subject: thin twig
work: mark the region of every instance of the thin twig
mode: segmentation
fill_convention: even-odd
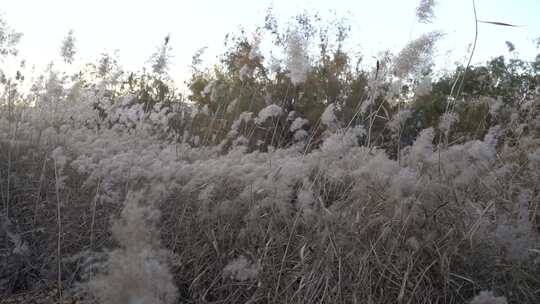
[[[62,233],[61,218],[61,206],[59,188],[59,179],[57,165],[56,160],[54,160],[55,185],[56,194],[57,212],[57,223],[58,227],[57,244],[57,268],[58,274],[57,280],[60,303],[63,303],[62,282],[61,251],[61,237]]]

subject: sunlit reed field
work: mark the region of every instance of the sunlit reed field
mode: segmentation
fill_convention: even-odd
[[[121,67],[121,59],[109,53],[73,72],[78,39],[71,31],[60,44],[59,58],[43,73],[27,74],[16,47],[23,34],[10,27],[7,15],[0,23],[0,303],[170,304],[177,303],[445,303],[495,304],[540,302],[540,54],[535,61],[520,60],[512,43],[508,42],[509,54],[472,66],[477,35],[462,63],[441,74],[434,69],[433,53],[444,32],[419,33],[398,53],[382,52],[368,63],[342,49],[350,34],[346,21],[327,23],[306,12],[289,21],[277,20],[270,10],[255,33],[232,33],[217,61],[205,64],[201,59],[204,48],[195,54],[185,92],[175,86],[169,73],[171,37],[166,36],[144,69],[129,72]],[[416,10],[416,22],[429,23],[436,19],[433,0],[422,0]],[[513,26],[495,22],[491,26]]]

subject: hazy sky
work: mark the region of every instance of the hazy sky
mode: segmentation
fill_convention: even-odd
[[[352,28],[349,50],[363,53],[367,59],[379,51],[389,49],[396,52],[411,39],[427,31],[437,29],[447,34],[438,47],[438,63],[452,64],[456,60],[463,61],[474,35],[474,21],[471,0],[439,0],[436,9],[436,19],[432,25],[426,26],[414,22],[415,9],[420,0],[330,0],[230,0],[226,1],[210,0],[91,0],[1,0],[0,12],[11,26],[25,35],[20,45],[21,55],[40,69],[52,60],[59,61],[59,48],[62,40],[70,29],[74,29],[78,50],[77,59],[80,64],[93,61],[103,52],[119,50],[120,61],[126,69],[139,69],[156,49],[166,35],[170,33],[174,56],[170,73],[179,83],[186,77],[193,52],[204,46],[208,46],[205,61],[213,61],[218,53],[223,51],[224,34],[236,31],[241,24],[249,33],[257,26],[263,24],[266,9],[272,4],[277,20],[286,21],[292,16],[303,11],[319,12],[323,16],[345,16],[350,20]],[[522,58],[531,59],[540,51],[532,41],[540,36],[540,0],[477,0],[478,19],[510,23],[522,26],[514,28],[480,24],[476,61],[484,61],[495,55],[509,55],[504,41],[511,40]]]

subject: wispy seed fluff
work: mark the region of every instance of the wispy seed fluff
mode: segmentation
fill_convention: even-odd
[[[419,71],[430,63],[432,58],[434,45],[442,35],[440,32],[435,31],[424,34],[418,38],[408,43],[400,52],[394,61],[394,68],[393,72],[395,76],[402,78],[411,73]]]
[[[494,296],[493,292],[489,291],[482,291],[469,303],[472,304],[507,304],[507,301],[505,297],[498,297]]]
[[[419,5],[416,10],[416,14],[419,22],[424,24],[432,22],[435,16],[434,11],[434,7],[436,4],[435,0],[421,0]]]
[[[306,53],[306,40],[301,34],[296,31],[291,31],[289,36],[287,40],[287,61],[286,59],[287,68],[289,71],[289,76],[293,84],[297,85],[305,82],[307,78],[307,74],[310,69],[309,59]]]

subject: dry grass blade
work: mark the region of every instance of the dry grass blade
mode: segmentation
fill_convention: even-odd
[[[486,21],[478,20],[479,23],[483,23],[495,25],[501,26],[512,27],[522,27],[522,25],[515,25],[507,23],[494,21]]]

